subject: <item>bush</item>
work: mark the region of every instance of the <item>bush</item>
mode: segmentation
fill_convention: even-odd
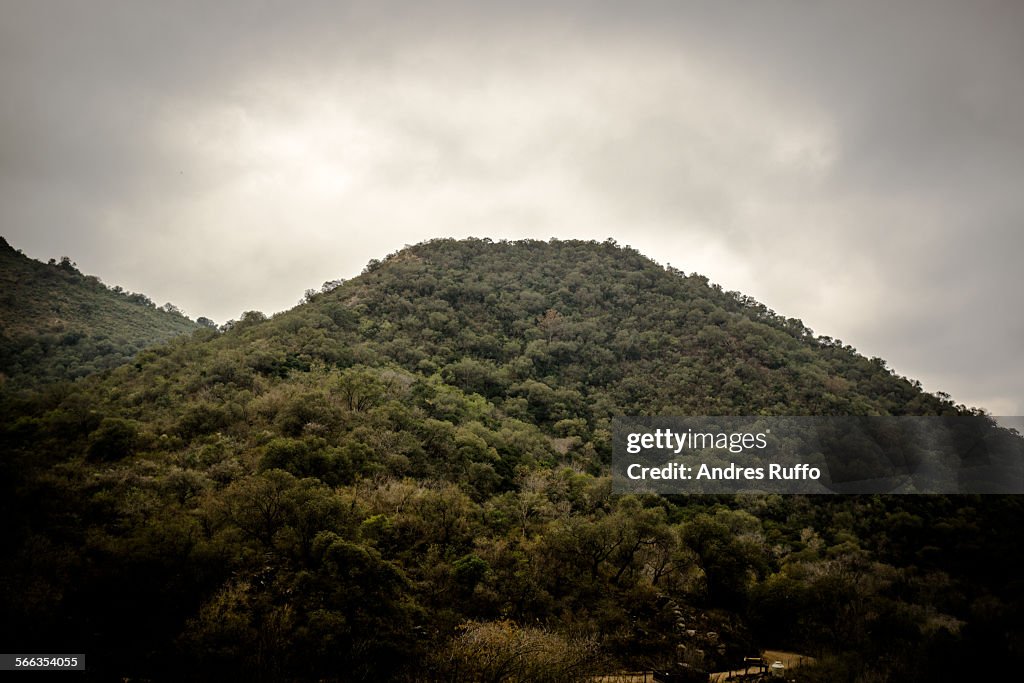
[[[99,461],[117,461],[134,454],[136,448],[138,444],[138,429],[136,423],[132,421],[118,418],[104,418],[97,429],[90,435],[87,456],[90,460]]]

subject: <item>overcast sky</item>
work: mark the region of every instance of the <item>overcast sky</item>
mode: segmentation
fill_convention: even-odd
[[[221,322],[254,308],[269,313],[292,307],[306,288],[357,275],[368,260],[432,237],[616,239],[657,260],[752,295],[778,312],[887,361],[899,372],[996,414],[1024,414],[1024,324],[1020,259],[1024,242],[1024,2],[504,2],[500,3],[0,1],[0,234],[34,258],[71,256],[84,272]]]

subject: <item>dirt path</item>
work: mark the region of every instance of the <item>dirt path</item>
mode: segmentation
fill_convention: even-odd
[[[781,661],[787,671],[803,664],[809,664],[814,662],[814,658],[796,653],[772,650],[765,650],[761,655],[767,662],[769,666],[776,661]],[[714,683],[718,683],[726,681],[732,675],[745,673],[743,668],[722,672],[717,672],[710,674],[710,680]],[[752,673],[757,669],[752,666],[746,670]]]
[[[781,661],[785,667],[787,671],[804,664],[814,663],[814,658],[796,653],[773,650],[766,650],[761,654],[769,666],[776,661]],[[653,672],[648,671],[613,674],[595,677],[590,680],[594,683],[653,683]],[[730,676],[744,673],[744,669],[740,668],[729,671],[717,672],[709,674],[709,680],[714,683],[721,683],[728,680]],[[757,669],[753,665],[746,670],[753,674]]]

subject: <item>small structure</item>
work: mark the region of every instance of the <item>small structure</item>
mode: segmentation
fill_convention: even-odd
[[[756,674],[768,674],[768,667],[767,660],[763,657],[744,657],[744,674],[749,675],[751,667],[756,667]]]

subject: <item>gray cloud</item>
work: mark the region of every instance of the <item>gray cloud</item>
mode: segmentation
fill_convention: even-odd
[[[1024,7],[1017,3],[796,3],[781,1],[752,3],[603,2],[537,3],[276,3],[4,2],[0,35],[0,226],[10,241],[38,258],[69,254],[89,273],[222,321],[246,309],[283,310],[323,280],[355,275],[366,261],[410,243],[439,236],[616,238],[665,263],[704,274],[849,343],[963,402],[1004,413],[1024,411],[1024,330],[1013,299],[1023,280],[1016,262],[1024,239],[1024,199],[1016,186],[1024,175]]]

